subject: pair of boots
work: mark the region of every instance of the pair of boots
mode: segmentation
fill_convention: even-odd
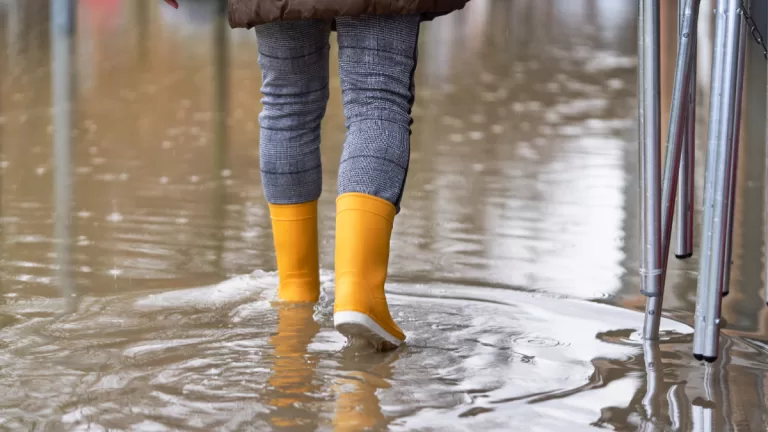
[[[367,194],[347,193],[338,197],[336,223],[334,324],[337,330],[348,338],[361,337],[380,349],[392,349],[402,344],[406,337],[390,315],[384,289],[388,265],[390,240],[396,209],[390,202]],[[316,302],[319,297],[319,285],[317,201],[293,205],[270,205],[270,210],[277,261],[279,279],[278,296],[280,300],[290,302]]]

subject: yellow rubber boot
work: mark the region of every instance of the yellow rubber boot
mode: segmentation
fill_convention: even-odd
[[[277,263],[279,279],[278,298],[283,301],[290,302],[316,302],[319,297],[318,231],[317,224],[317,201],[292,205],[269,205]]]
[[[378,349],[392,349],[403,343],[405,335],[393,320],[389,311],[384,289],[387,272],[391,234],[396,210],[394,206],[389,202],[370,195],[354,193],[340,195],[337,201],[335,268],[335,298],[334,323],[337,330],[348,338],[361,337],[369,341]]]

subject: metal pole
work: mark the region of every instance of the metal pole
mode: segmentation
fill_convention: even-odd
[[[732,156],[728,176],[728,192],[725,250],[723,266],[722,293],[723,297],[729,295],[729,290],[732,261],[732,248],[737,177],[740,140],[740,133],[744,76],[746,56],[746,45],[747,27],[743,18],[738,20],[738,59],[736,77],[736,93],[734,103],[734,119],[731,131],[731,152]]]
[[[691,257],[693,253],[694,221],[694,209],[693,205],[694,199],[695,155],[697,80],[696,74],[697,68],[697,51],[698,5],[693,29],[690,34],[692,47],[691,49],[692,63],[690,71],[690,81],[687,93],[686,128],[680,164],[677,215],[678,228],[677,233],[677,248],[674,255],[679,259],[686,259]],[[684,7],[686,3],[682,0],[678,0],[679,24],[679,38],[683,34],[684,24]]]
[[[71,219],[73,197],[72,142],[74,83],[73,41],[75,26],[75,2],[71,0],[50,0],[51,22],[51,70],[53,133],[54,184],[54,231],[57,267],[57,282],[66,306],[63,314],[74,312],[76,305],[76,294],[72,274],[72,239],[73,233]]]
[[[226,195],[227,187],[225,183],[225,171],[228,167],[228,140],[229,86],[230,59],[227,18],[227,3],[223,1],[218,1],[213,33],[214,93],[214,143],[213,148],[214,174],[219,180],[216,184],[216,197],[215,218],[217,222],[216,239],[216,259],[219,269],[224,273],[223,264],[225,237],[224,230],[226,215]]]
[[[661,217],[660,200],[661,196],[660,159],[660,72],[659,68],[660,58],[660,0],[640,0],[639,5],[640,32],[639,45],[640,58],[639,73],[640,98],[639,110],[641,175],[640,173],[642,254],[640,271],[641,281],[641,292],[650,297],[660,295],[662,274],[661,257],[662,252],[661,235]]]
[[[708,362],[713,362],[717,359],[723,272],[724,266],[727,208],[728,169],[730,165],[732,136],[730,132],[734,121],[734,100],[736,96],[736,77],[738,58],[739,21],[741,17],[739,11],[741,0],[718,0],[715,33],[716,44],[714,61],[723,63],[719,76],[713,74],[713,84],[712,99],[715,100],[715,86],[721,93],[716,105],[711,108],[719,113],[717,126],[710,126],[716,130],[714,138],[710,132],[709,150],[716,153],[714,166],[711,173],[714,181],[714,187],[709,201],[705,203],[705,212],[710,212],[711,227],[710,254],[708,266],[704,270],[708,272],[706,284],[703,288],[703,311],[697,311],[703,319],[695,320],[695,332],[703,332],[702,351],[693,351]]]
[[[703,341],[704,337],[703,333],[705,314],[709,287],[709,271],[712,252],[711,248],[712,238],[712,225],[714,198],[715,174],[717,162],[717,150],[718,132],[720,112],[719,108],[721,97],[725,39],[725,16],[723,12],[724,2],[730,0],[718,0],[715,16],[715,32],[713,46],[713,56],[711,78],[709,124],[707,147],[707,154],[704,179],[703,216],[701,250],[694,322],[694,331],[693,354],[697,360],[703,360],[704,345]]]
[[[698,15],[699,0],[685,0],[683,16],[683,30],[680,34],[673,90],[672,103],[662,186],[662,247],[661,262],[662,270],[666,269],[671,237],[680,162],[687,127],[686,115],[688,104],[688,91],[690,87],[691,70],[693,69],[692,40],[695,29],[695,20]],[[644,330],[644,339],[657,339],[660,324],[664,287],[664,272],[658,283],[658,293],[646,302],[646,310]]]
[[[229,64],[230,60],[227,15],[227,3],[223,1],[218,1],[217,6],[213,38],[214,68],[214,109],[215,113],[214,122],[214,132],[216,152],[214,157],[218,175],[225,167],[228,154],[228,124],[227,126],[229,102]]]
[[[768,103],[766,109],[766,119],[765,123],[766,127],[765,156],[765,188],[764,192],[765,198],[765,227],[763,232],[763,236],[765,251],[764,269],[765,285],[765,294],[764,298],[766,306],[768,306]],[[766,102],[768,102],[768,79],[766,79],[766,87],[765,91],[766,95]]]

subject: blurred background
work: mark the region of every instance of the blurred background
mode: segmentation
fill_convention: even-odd
[[[396,318],[408,333],[408,346],[387,355],[344,348],[344,339],[332,330],[333,252],[336,173],[345,133],[337,70],[335,36],[331,36],[331,99],[323,128],[324,195],[321,201],[321,263],[325,293],[316,308],[288,308],[272,303],[277,279],[268,214],[259,178],[260,75],[255,32],[228,28],[225,1],[181,0],[177,11],[158,0],[0,0],[0,430],[515,430],[768,430],[768,314],[762,292],[766,107],[766,63],[758,46],[750,41],[737,192],[731,293],[724,303],[725,328],[719,363],[704,366],[690,357],[699,249],[689,261],[670,260],[662,342],[644,345],[639,337],[645,300],[639,293],[639,234],[637,112],[637,0],[472,0],[463,11],[423,24],[409,177],[393,240],[389,292]],[[696,204],[701,204],[713,30],[710,1],[703,1],[699,28]],[[677,39],[677,1],[664,2],[662,10],[662,137],[666,132]],[[755,2],[754,16],[765,36],[766,2]]]

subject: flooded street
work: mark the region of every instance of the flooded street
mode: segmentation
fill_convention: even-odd
[[[644,298],[639,293],[640,242],[637,129],[637,2],[633,0],[473,0],[465,10],[424,25],[421,35],[411,162],[402,209],[393,233],[388,292],[393,315],[408,335],[406,347],[384,354],[349,346],[333,328],[333,257],[336,175],[345,134],[335,39],[332,35],[331,98],[323,128],[324,193],[320,203],[322,297],[316,308],[275,304],[277,278],[268,211],[261,187],[258,158],[260,81],[255,33],[230,30],[216,2],[181,0],[178,12],[154,0],[79,0],[74,38],[53,35],[48,0],[0,0],[0,430],[193,430],[356,430],[705,431],[768,431],[768,313],[763,296],[764,270],[765,64],[761,52],[750,52],[735,220],[731,293],[723,303],[724,328],[719,362],[709,366],[692,359],[691,348],[700,237],[697,225],[693,259],[670,260],[661,343],[642,343]],[[701,207],[713,27],[701,26],[700,35],[696,206]],[[662,2],[662,118],[667,123],[676,45],[676,2]]]

